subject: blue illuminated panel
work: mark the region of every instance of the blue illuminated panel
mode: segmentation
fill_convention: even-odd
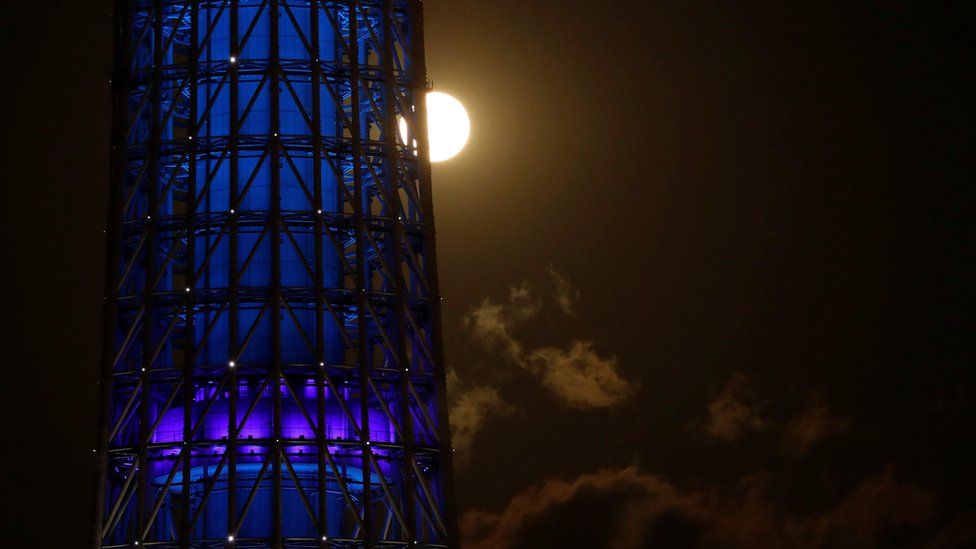
[[[423,107],[413,100],[425,87],[419,47],[410,42],[418,32],[419,2],[296,2],[245,0],[201,2],[168,1],[123,3],[115,80],[114,190],[108,332],[97,530],[96,547],[289,547],[456,546],[450,491],[450,456],[439,340],[433,328],[439,305],[433,261],[428,172],[424,147],[400,143],[398,120],[417,130]]]

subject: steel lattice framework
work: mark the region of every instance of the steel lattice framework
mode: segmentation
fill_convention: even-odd
[[[117,0],[114,109],[100,438],[94,547],[457,547],[440,319],[424,97],[426,91],[421,0]]]

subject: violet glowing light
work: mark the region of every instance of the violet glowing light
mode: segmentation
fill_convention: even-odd
[[[423,142],[409,149],[398,145],[399,117],[411,117],[411,127],[423,127],[425,82],[420,0],[336,3],[235,0],[220,2],[130,0],[117,3],[113,147],[101,419],[94,547],[293,547],[458,546],[439,321],[440,301],[436,271],[428,148]]]

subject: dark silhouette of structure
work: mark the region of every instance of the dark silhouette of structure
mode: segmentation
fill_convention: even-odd
[[[113,91],[114,111],[102,395],[94,547],[221,547],[456,547],[458,543],[453,494],[426,127],[422,3],[418,0],[331,1],[321,0],[117,0]],[[400,137],[401,118],[416,140]]]

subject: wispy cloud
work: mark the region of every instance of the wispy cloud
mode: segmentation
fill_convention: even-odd
[[[553,290],[552,294],[554,302],[563,313],[567,315],[576,315],[576,306],[580,296],[579,290],[574,288],[566,276],[559,272],[551,265],[548,265],[547,271],[553,281]]]
[[[514,408],[504,401],[496,388],[485,385],[476,385],[465,387],[458,380],[456,374],[452,369],[448,376],[448,380],[451,397],[451,404],[449,414],[452,432],[452,444],[458,452],[458,460],[462,463],[466,461],[467,457],[475,436],[491,417],[500,417],[509,415],[514,412]]]
[[[798,456],[805,454],[814,444],[831,435],[844,431],[848,425],[848,421],[833,414],[821,398],[814,398],[804,411],[789,422],[784,433],[783,448],[789,455]]]
[[[595,408],[612,406],[624,400],[632,391],[632,385],[620,375],[616,357],[602,357],[595,350],[591,340],[573,340],[565,347],[542,346],[530,348],[512,333],[518,325],[537,316],[543,307],[543,301],[527,282],[510,289],[507,302],[497,303],[487,298],[467,316],[466,321],[477,341],[487,349],[500,352],[507,361],[539,377],[545,387],[568,406],[579,408]],[[559,313],[573,315],[577,291],[570,286],[568,280],[550,267],[548,272],[555,280],[554,302]]]
[[[759,416],[755,405],[746,401],[744,386],[747,378],[741,373],[736,372],[719,395],[707,404],[708,415],[704,425],[705,432],[713,437],[727,441],[740,440],[746,433],[763,430],[764,422]]]
[[[898,482],[890,471],[867,478],[840,499],[834,507],[803,517],[786,516],[768,497],[768,488],[761,475],[745,477],[732,491],[683,490],[663,477],[641,472],[636,466],[584,474],[573,480],[554,479],[515,495],[501,512],[472,511],[463,516],[462,527],[465,549],[507,549],[517,547],[551,547],[578,530],[580,537],[597,530],[607,537],[605,546],[621,549],[660,546],[752,548],[761,539],[763,547],[809,549],[840,546],[875,547],[884,531],[924,526],[932,518],[938,498],[930,488]],[[619,505],[615,512],[597,516],[576,516],[586,500]],[[537,528],[559,512],[561,529]],[[595,524],[592,520],[605,520],[608,524]]]
[[[615,357],[602,358],[595,352],[591,341],[573,341],[568,349],[547,347],[535,349],[524,358],[524,367],[540,376],[544,385],[568,405],[577,408],[596,408],[613,406],[626,398],[632,391],[631,385],[619,375],[617,362]]]
[[[472,379],[461,380],[455,369],[448,372],[450,407],[449,415],[452,433],[452,443],[457,451],[456,459],[462,467],[467,461],[475,438],[490,417],[503,417],[515,411],[502,397],[497,387],[489,382],[477,382]],[[522,345],[512,335],[510,329],[512,324],[533,318],[540,306],[532,300],[532,294],[527,282],[510,289],[508,302],[496,304],[487,298],[465,318],[465,322],[479,343],[486,348],[497,349],[509,360],[516,363],[520,362],[524,352]]]
[[[510,325],[518,319],[528,317],[523,315],[529,313],[520,313],[521,308],[513,304],[497,304],[486,298],[478,307],[474,309],[466,319],[466,323],[471,327],[472,332],[481,344],[489,348],[501,349],[509,360],[519,362],[524,352],[522,345],[510,334]]]
[[[969,509],[957,513],[950,517],[935,536],[925,545],[926,549],[958,549],[968,547],[976,547],[976,510]]]
[[[478,341],[486,347],[502,349],[510,360],[519,361],[524,353],[522,344],[513,337],[511,330],[513,326],[536,316],[541,307],[540,302],[534,298],[532,290],[527,282],[510,288],[508,302],[496,303],[486,297],[464,320]]]

